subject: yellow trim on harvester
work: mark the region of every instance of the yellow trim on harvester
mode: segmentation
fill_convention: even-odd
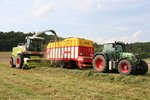
[[[25,51],[25,46],[19,46],[17,47],[13,47],[12,54],[13,56],[17,56],[17,54],[22,52]]]

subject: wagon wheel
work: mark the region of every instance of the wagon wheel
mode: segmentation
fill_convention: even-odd
[[[77,63],[73,61],[69,61],[66,65],[68,66],[66,68],[68,69],[72,69],[77,68],[76,64]]]
[[[67,69],[72,69],[73,67],[73,65],[71,61],[69,61],[67,65]]]
[[[59,66],[61,67],[59,68],[66,68],[67,67],[67,63],[63,61],[61,61]]]

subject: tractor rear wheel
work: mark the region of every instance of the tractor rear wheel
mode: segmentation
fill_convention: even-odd
[[[106,59],[103,55],[96,55],[93,60],[93,68],[98,72],[102,72],[100,73],[104,72],[102,73],[107,72],[108,72],[107,60]]]
[[[23,60],[23,55],[19,54],[16,59],[16,68],[21,69],[23,65],[24,61]]]
[[[126,60],[121,60],[118,65],[118,69],[119,73],[124,75],[135,74],[135,67],[133,66],[132,65],[129,61],[125,59]]]
[[[11,68],[15,67],[14,62],[14,58],[12,57],[10,57],[9,64]]]
[[[140,74],[146,74],[148,70],[148,64],[143,60],[141,60],[140,64],[141,62],[140,67],[143,69]]]

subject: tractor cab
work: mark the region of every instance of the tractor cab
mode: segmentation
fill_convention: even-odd
[[[120,58],[120,54],[124,52],[126,52],[125,43],[121,42],[117,42],[113,43],[110,43],[104,44],[103,51],[102,52],[107,54],[108,55],[108,59],[111,60],[116,60]]]
[[[41,48],[43,48],[44,38],[40,37],[33,37],[35,38],[30,37],[26,37],[26,41],[25,44],[27,51],[33,51],[40,52],[44,49]]]
[[[104,43],[103,52],[107,53],[110,52],[126,52],[125,43],[121,42],[117,42],[113,43],[109,43],[105,44]]]

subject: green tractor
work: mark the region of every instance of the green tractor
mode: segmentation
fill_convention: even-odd
[[[47,30],[45,31],[39,32],[35,34],[32,36],[27,36],[25,40],[25,43],[19,43],[17,47],[13,47],[12,53],[12,57],[11,55],[9,62],[10,64],[10,67],[15,67],[19,69],[23,68],[24,69],[29,68],[30,65],[35,64],[36,66],[39,65],[39,61],[40,63],[42,59],[40,59],[44,56],[43,45],[45,39],[41,37],[36,37],[39,36],[39,35],[44,33],[47,32],[51,32],[56,36],[57,36],[55,32],[56,31],[51,30]]]
[[[118,72],[121,74],[127,75],[132,74],[132,75],[135,74],[146,74],[148,70],[148,64],[143,60],[138,57],[138,55],[135,55],[131,53],[126,52],[126,48],[124,47],[126,47],[125,43],[121,42],[117,42],[113,43],[110,43],[104,44],[103,50],[104,51],[95,53],[93,61],[93,68],[98,72],[104,73],[117,71]]]

